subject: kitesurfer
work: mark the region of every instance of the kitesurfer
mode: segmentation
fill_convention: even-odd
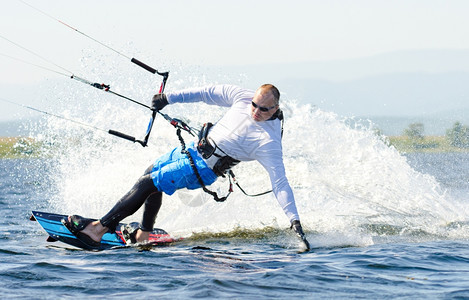
[[[142,220],[138,226],[128,227],[123,230],[127,239],[134,243],[147,241],[162,202],[162,194],[172,195],[175,191],[182,188],[195,189],[210,185],[220,176],[224,176],[229,169],[241,161],[258,161],[269,174],[273,193],[290,222],[291,227],[309,249],[309,244],[305,237],[297,210],[293,192],[286,177],[282,154],[282,112],[279,107],[280,94],[277,88],[270,84],[264,84],[255,91],[245,89],[231,85],[217,85],[155,95],[152,100],[152,109],[158,111],[163,109],[166,105],[176,103],[190,103],[202,101],[210,105],[229,107],[227,112],[215,125],[208,124],[202,129],[197,143],[188,143],[187,147],[181,146],[160,157],[141,176],[130,191],[121,198],[109,212],[98,221],[94,221],[76,215],[70,216],[63,223],[80,239],[89,245],[98,247],[102,236],[108,231],[114,231],[121,220],[134,213],[144,204],[144,210]]]

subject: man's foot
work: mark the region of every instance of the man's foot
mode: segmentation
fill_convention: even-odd
[[[73,234],[81,241],[87,245],[93,248],[99,248],[101,239],[103,235],[107,232],[107,228],[101,225],[99,221],[82,217],[77,215],[72,215],[65,219],[62,219],[62,222],[70,231]]]
[[[149,231],[144,231],[140,229],[140,224],[137,222],[132,222],[132,223],[122,226],[121,231],[126,243],[131,244],[148,242],[150,233]]]
[[[149,241],[150,232],[148,231],[144,231],[140,229],[138,229],[136,233],[136,238],[138,243],[144,243]]]

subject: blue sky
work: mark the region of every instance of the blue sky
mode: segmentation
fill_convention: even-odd
[[[172,65],[219,66],[345,60],[401,50],[439,49],[469,49],[469,1],[444,0],[399,0],[393,1],[371,0],[287,1],[141,1],[106,0],[92,1],[25,0],[25,1],[85,33],[129,55],[145,61],[145,57],[159,57],[170,69]],[[38,53],[71,70],[78,70],[84,54],[83,49],[96,49],[97,53],[112,56],[111,52],[19,1],[3,1],[0,13],[0,34]],[[0,96],[5,98],[16,94],[11,86],[16,84],[33,86],[59,76],[52,73],[23,64],[0,55],[0,85],[5,94]],[[0,39],[0,53],[45,65],[46,63]],[[9,104],[0,103],[0,121],[7,118],[11,111]]]

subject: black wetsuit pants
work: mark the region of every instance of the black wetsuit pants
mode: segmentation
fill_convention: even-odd
[[[156,188],[150,175],[153,165],[151,165],[139,179],[128,193],[126,193],[104,217],[100,219],[100,222],[103,226],[108,227],[111,231],[115,230],[120,221],[133,214],[145,203],[142,220],[140,224],[140,228],[145,231],[149,231],[153,230],[154,223],[162,202],[162,193]]]

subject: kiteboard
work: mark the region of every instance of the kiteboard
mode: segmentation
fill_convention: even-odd
[[[87,250],[102,250],[129,247],[132,245],[127,244],[121,232],[121,227],[127,225],[122,223],[119,224],[115,232],[108,232],[104,234],[99,247],[93,247],[83,242],[74,235],[69,230],[61,221],[69,216],[64,215],[37,211],[33,211],[30,220],[37,221],[46,232],[49,235],[47,239],[48,242],[54,242],[59,241],[75,247]],[[162,246],[168,245],[176,241],[164,229],[155,228],[150,235],[149,241],[143,245],[139,245],[144,248]]]

